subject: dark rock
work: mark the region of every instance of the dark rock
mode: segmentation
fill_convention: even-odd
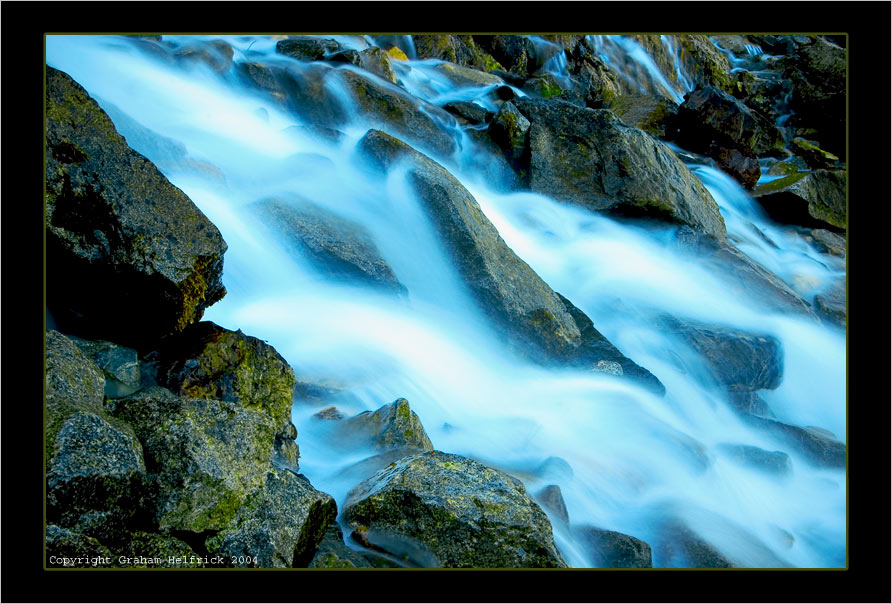
[[[799,156],[803,158],[808,166],[813,169],[833,169],[839,161],[838,157],[820,148],[814,141],[811,141],[798,137],[792,139],[791,143],[791,147]]]
[[[730,559],[679,520],[669,520],[663,525],[660,536],[660,544],[655,550],[655,557],[660,567],[704,568],[735,568],[740,565]]]
[[[766,417],[774,417],[774,414],[766,403],[757,393],[749,391],[726,391],[728,401],[735,410],[741,413],[758,415]]]
[[[385,170],[398,162],[408,160],[408,181],[423,204],[454,260],[459,271],[470,286],[484,312],[497,324],[505,329],[521,353],[548,363],[568,362],[591,367],[605,356],[592,358],[590,340],[583,340],[577,320],[567,311],[564,301],[524,262],[506,245],[469,192],[444,168],[393,137],[374,130],[366,134],[358,145],[359,150],[374,166]],[[630,362],[602,336],[598,352],[610,355],[609,360]]]
[[[374,567],[365,557],[345,544],[343,533],[337,523],[332,523],[328,528],[307,568],[369,568]]]
[[[326,408],[315,414],[313,417],[319,419],[324,420],[335,421],[343,419],[344,415],[334,406],[331,406]]]
[[[439,59],[482,71],[490,71],[504,68],[490,54],[478,47],[471,35],[417,35],[413,37],[418,59]]]
[[[530,95],[545,99],[555,97],[562,97],[564,91],[560,83],[554,75],[550,74],[545,74],[526,80],[521,88]]]
[[[729,148],[716,145],[712,145],[704,152],[710,157],[714,158],[721,169],[726,172],[741,184],[745,189],[754,189],[761,175],[761,168],[757,157],[750,149]]]
[[[488,133],[497,144],[502,148],[510,162],[519,162],[527,152],[529,145],[528,135],[530,127],[530,123],[517,109],[510,101],[506,101],[501,106],[498,112],[489,124]]]
[[[767,451],[758,447],[748,445],[721,443],[717,448],[733,461],[738,464],[754,468],[767,473],[784,476],[792,473],[792,464],[788,455],[781,451]]]
[[[347,439],[354,445],[371,444],[374,448],[384,450],[405,447],[416,447],[422,450],[433,450],[433,446],[416,413],[410,409],[409,402],[403,397],[388,405],[383,406],[374,412],[367,411],[343,421],[339,426],[342,436]]]
[[[773,435],[785,444],[793,447],[809,461],[815,465],[833,468],[845,468],[847,459],[846,445],[840,442],[824,431],[815,428],[794,426],[773,419],[751,415],[745,418],[750,424]]]
[[[470,102],[457,101],[447,103],[442,107],[447,111],[464,119],[471,124],[480,124],[489,122],[495,115],[476,103]]]
[[[456,86],[463,87],[475,87],[498,86],[504,83],[502,78],[492,73],[458,65],[447,62],[435,66],[435,70],[453,82]]]
[[[226,291],[221,281],[225,244],[218,230],[180,190],[171,185],[152,163],[131,149],[117,132],[109,118],[78,84],[65,74],[47,66],[46,127],[46,217],[47,305],[61,328],[85,337],[105,339],[140,350],[149,349],[165,334],[175,332],[200,319],[205,308],[222,298]],[[109,284],[114,284],[115,295],[108,294]]]
[[[208,550],[219,555],[236,558],[235,567],[281,568],[307,567],[328,527],[337,515],[336,505],[332,497],[313,488],[307,479],[292,472],[271,467],[265,479],[263,487],[247,498],[245,502],[227,526],[206,541]]]
[[[345,49],[328,56],[326,59],[333,62],[337,62],[348,63],[358,67],[362,67],[362,61],[359,51],[352,49]]]
[[[362,226],[308,201],[297,197],[289,200],[277,199],[268,199],[252,204],[248,210],[259,216],[272,231],[285,239],[287,246],[311,261],[313,265],[327,276],[342,281],[368,285],[400,295],[407,295],[407,290],[397,279],[392,269],[382,257],[370,233]]]
[[[581,109],[559,99],[542,100],[526,97],[515,100],[516,107],[530,120],[530,189],[561,201],[576,204],[596,211],[650,217],[689,225],[700,231],[721,237],[725,235],[725,226],[717,205],[709,193],[670,149],[641,130],[623,124],[612,112],[605,110]]]
[[[783,375],[783,350],[780,341],[769,335],[752,334],[744,331],[723,326],[705,324],[687,319],[680,319],[676,317],[664,316],[661,321],[666,328],[679,335],[682,339],[702,356],[713,375],[719,383],[734,392],[751,392],[762,389],[775,389],[781,384]]]
[[[845,237],[841,235],[825,229],[812,229],[809,234],[810,236],[809,241],[818,252],[842,258],[846,257],[847,242]]]
[[[541,65],[536,58],[536,49],[533,43],[527,37],[519,35],[473,35],[474,41],[483,51],[488,53],[509,72],[521,76],[527,76],[533,74]]]
[[[105,394],[110,397],[128,395],[141,387],[141,373],[138,355],[136,351],[110,342],[98,340],[94,341],[73,337],[69,338],[101,369],[106,379]]]
[[[566,567],[554,545],[550,524],[542,509],[526,495],[524,485],[516,479],[468,459],[435,451],[402,459],[356,487],[348,495],[344,507],[344,517],[357,540],[380,548],[398,557],[407,556],[410,562],[425,567],[474,568],[537,567]]]
[[[77,568],[100,567],[109,565],[114,558],[114,554],[106,547],[93,538],[52,524],[46,524],[46,568]]]
[[[678,70],[675,65],[678,55],[683,70],[690,78],[695,87],[713,86],[730,93],[735,90],[735,79],[731,72],[731,64],[727,57],[718,50],[707,35],[679,35],[669,36],[673,49],[664,44],[661,35],[643,34],[630,36],[634,40],[639,43],[652,58],[664,76],[672,84],[679,87]]]
[[[276,53],[284,55],[302,61],[316,61],[325,58],[326,54],[336,53],[339,49],[339,44],[333,39],[325,40],[308,36],[293,36],[285,40],[279,40],[276,44]]]
[[[153,386],[142,390],[131,397],[119,400],[114,412],[116,416],[130,424],[143,444],[146,468],[157,489],[157,496],[153,498],[153,522],[163,530],[196,533],[226,528],[249,494],[261,488],[272,458],[277,425],[271,417],[256,407],[247,407],[238,402],[180,397],[161,387]]]
[[[536,500],[542,505],[544,509],[550,511],[562,521],[564,525],[569,525],[569,515],[559,485],[548,485],[539,492],[536,496]]]
[[[847,226],[847,173],[843,171],[818,170],[807,174],[799,173],[758,186],[754,192],[755,198],[774,221],[814,228],[822,228],[837,232],[843,232]]]
[[[360,67],[394,84],[397,84],[398,79],[391,62],[391,58],[386,51],[380,48],[373,47],[364,50],[359,53]]]
[[[162,533],[151,533],[143,531],[136,531],[128,534],[124,545],[116,547],[116,555],[113,560],[113,565],[122,568],[191,568],[204,566],[204,557],[193,550],[187,543],[168,534]]]
[[[651,549],[648,544],[634,537],[621,533],[602,529],[591,526],[575,527],[574,532],[590,558],[597,568],[653,568]]]
[[[449,113],[438,107],[379,84],[350,71],[340,70],[339,75],[358,106],[360,113],[376,127],[391,130],[409,141],[423,151],[430,152],[443,157],[451,156],[457,149],[456,142],[442,129],[441,124],[454,123],[454,119]]]

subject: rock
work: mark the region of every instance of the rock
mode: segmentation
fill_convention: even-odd
[[[739,444],[720,443],[716,448],[737,464],[754,468],[758,470],[772,474],[784,476],[789,475],[792,471],[792,464],[788,455],[781,451],[767,451],[755,446]]]
[[[648,544],[634,537],[621,533],[602,529],[591,526],[575,527],[574,532],[577,538],[582,544],[589,557],[597,568],[653,568],[651,549]]]
[[[559,99],[542,100],[525,97],[515,100],[516,107],[530,120],[530,189],[560,201],[576,204],[595,211],[656,218],[689,225],[697,230],[720,237],[725,236],[725,226],[717,205],[709,193],[670,149],[640,130],[623,124],[612,112],[605,110],[581,109]]]
[[[422,450],[433,450],[433,446],[416,413],[410,409],[409,402],[402,397],[390,404],[383,406],[374,412],[366,411],[344,421],[340,424],[341,433],[354,445],[367,442],[377,449],[384,450],[406,447],[415,447]]]
[[[128,534],[124,545],[116,547],[116,555],[113,560],[113,566],[124,568],[192,568],[205,566],[205,558],[193,550],[187,543],[168,534],[162,533],[151,533],[143,531],[135,531]]]
[[[339,45],[335,40],[331,39],[325,40],[309,36],[293,36],[285,40],[281,40],[276,43],[276,53],[284,55],[302,61],[316,61],[325,58],[326,54],[336,53],[339,49]]]
[[[237,567],[286,568],[306,567],[310,562],[329,525],[337,515],[336,505],[331,496],[316,490],[307,479],[289,471],[270,467],[262,489],[249,496],[229,524],[218,533],[207,540],[208,550],[229,559],[235,557]]]
[[[358,552],[351,549],[344,543],[343,533],[336,523],[332,523],[328,528],[307,568],[371,568],[372,564]]]
[[[131,149],[117,132],[109,118],[76,82],[62,72],[47,66],[46,127],[46,217],[47,305],[61,329],[87,337],[105,339],[140,350],[150,348],[163,335],[175,332],[200,319],[204,309],[226,294],[221,279],[225,244],[218,230],[180,190],[171,185],[152,163]],[[109,295],[108,286],[114,283],[115,295]]]
[[[496,75],[488,72],[463,66],[448,62],[444,62],[435,66],[435,70],[453,82],[454,85],[461,87],[475,87],[496,86],[504,84],[503,79]]]
[[[372,47],[359,52],[359,66],[368,71],[394,84],[397,84],[398,79],[391,63],[391,58],[387,52],[380,48]]]
[[[781,384],[783,375],[783,350],[781,342],[769,335],[753,334],[740,330],[718,325],[709,325],[690,320],[664,315],[661,322],[667,329],[677,334],[704,359],[711,372],[718,382],[733,392],[751,392],[762,389],[775,389]]]
[[[663,567],[700,568],[735,568],[739,565],[725,556],[721,552],[678,519],[670,519],[662,526],[659,546],[655,549],[658,566]]]
[[[733,409],[740,413],[760,415],[766,417],[774,417],[774,414],[766,403],[757,393],[749,391],[726,391],[727,399]]]
[[[491,71],[495,69],[503,69],[502,65],[488,53],[479,48],[472,36],[468,35],[414,35],[413,39],[418,59],[439,59],[467,67],[483,71]]]
[[[93,538],[68,529],[63,528],[50,523],[46,527],[46,568],[77,568],[100,567],[109,565],[114,557],[112,552]]]
[[[408,162],[408,182],[426,209],[461,274],[469,285],[484,312],[508,333],[519,352],[545,363],[564,362],[590,367],[605,359],[634,365],[599,334],[591,334],[598,340],[596,357],[592,355],[593,340],[583,340],[577,320],[568,312],[562,299],[524,262],[506,245],[469,192],[448,171],[402,142],[384,133],[372,130],[365,135],[358,145],[359,152],[373,165],[384,171],[398,162]]]
[[[546,99],[554,97],[559,97],[567,99],[563,96],[564,91],[556,77],[551,74],[545,74],[528,79],[523,84],[522,89],[529,94],[536,97]]]
[[[847,317],[847,301],[846,280],[840,280],[822,293],[815,296],[814,301],[815,308],[820,316],[845,329]]]
[[[784,145],[783,139],[776,127],[763,117],[749,109],[744,103],[720,89],[710,86],[687,94],[673,122],[674,130],[671,134],[683,148],[698,153],[704,153],[718,161],[719,165],[748,188],[752,188],[758,179],[759,173],[757,158],[764,155],[782,153]],[[755,161],[755,169],[750,165]]]
[[[503,66],[502,68],[513,74],[525,77],[534,73],[541,65],[536,58],[536,49],[533,43],[527,37],[519,35],[474,35],[474,42],[484,51],[488,53]]]
[[[775,275],[754,262],[730,243],[697,233],[684,225],[676,233],[676,242],[679,247],[696,257],[701,264],[725,284],[731,294],[739,294],[758,301],[764,308],[773,312],[794,313],[817,320],[808,303]]]
[[[830,169],[834,168],[839,160],[839,158],[831,153],[823,150],[813,141],[806,140],[800,137],[796,137],[791,140],[791,146],[798,155],[803,158],[808,166],[813,169]]]
[[[548,485],[539,492],[536,496],[536,500],[547,510],[553,513],[565,525],[569,525],[569,515],[559,485]]]
[[[277,426],[271,416],[256,407],[245,407],[240,402],[180,397],[158,385],[141,390],[131,397],[118,400],[114,415],[130,424],[143,445],[146,467],[158,495],[152,499],[154,525],[165,531],[181,531],[199,534],[209,530],[222,530],[228,526],[248,495],[261,488],[272,457]]]
[[[753,426],[773,435],[785,444],[792,446],[810,462],[818,466],[834,468],[845,468],[847,456],[846,445],[840,442],[826,432],[813,428],[805,428],[784,423],[774,419],[753,415],[744,417]]]
[[[371,235],[363,226],[343,218],[309,201],[296,197],[292,199],[266,199],[250,205],[248,210],[259,216],[276,235],[286,241],[286,245],[311,262],[315,268],[330,278],[341,281],[372,286],[377,289],[400,295],[407,296],[407,290],[398,280],[389,264],[383,259]]]
[[[451,156],[457,149],[456,142],[441,128],[441,123],[454,123],[454,118],[443,109],[379,84],[350,71],[342,70],[337,73],[357,104],[360,114],[375,127],[390,130],[406,139],[423,151],[443,157]]]
[[[667,123],[671,123],[678,111],[678,105],[668,98],[663,96],[633,95],[624,94],[613,98],[604,108],[611,110],[626,124],[642,130],[655,137],[662,138],[666,136]]]
[[[517,109],[510,101],[506,101],[501,106],[498,112],[489,124],[488,132],[491,137],[503,150],[509,162],[518,163],[527,152],[529,145],[528,135],[530,127],[530,123]]]
[[[678,77],[679,70],[675,63],[680,60],[681,67],[688,76],[695,87],[713,86],[730,93],[735,90],[735,79],[731,73],[731,65],[728,59],[711,41],[707,35],[681,35],[667,36],[672,44],[667,46],[663,41],[661,35],[632,35],[631,38],[641,45],[653,59],[666,79],[671,83],[680,88]]]
[[[204,63],[217,73],[223,73],[229,70],[232,66],[233,54],[233,50],[231,46],[223,40],[214,40],[209,42],[201,41],[185,45],[174,52],[174,57],[183,62],[199,62]]]
[[[811,244],[818,252],[842,258],[846,257],[847,242],[845,237],[831,231],[824,229],[812,229],[809,234],[810,238],[808,239]]]
[[[401,459],[354,488],[348,495],[344,507],[344,519],[353,531],[354,538],[384,550],[397,557],[408,556],[409,561],[423,567],[472,568],[541,567],[566,567],[554,545],[550,524],[539,506],[528,497],[521,481],[468,459],[435,451]]]
[[[336,421],[344,418],[344,416],[335,406],[330,406],[313,415],[313,417],[322,420]]]
[[[846,201],[847,181],[847,173],[843,171],[818,170],[807,174],[798,173],[757,187],[753,194],[756,199],[772,219],[779,222],[814,228],[821,228],[842,233],[847,227],[847,205]]]
[[[447,111],[462,118],[472,124],[480,124],[489,122],[495,115],[476,103],[470,102],[457,101],[447,103],[442,107]]]
[[[141,387],[141,373],[138,355],[136,350],[117,345],[111,342],[98,340],[92,341],[71,336],[70,338],[102,371],[106,379],[104,393],[109,397],[129,395]]]
[[[598,55],[593,52],[584,39],[580,37],[566,54],[568,61],[568,70],[574,83],[574,88],[579,90],[578,98],[569,98],[573,91],[564,91],[561,97],[577,106],[597,109],[606,108],[619,96],[625,93],[615,74]]]

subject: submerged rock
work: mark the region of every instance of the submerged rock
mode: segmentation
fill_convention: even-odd
[[[317,548],[316,552],[308,565],[308,568],[369,568],[374,567],[363,555],[347,546],[344,542],[344,535],[337,523],[331,523]]]
[[[205,309],[226,294],[221,281],[225,243],[217,229],[182,191],[171,185],[152,163],[130,148],[95,101],[66,74],[47,66],[46,126],[46,209],[47,305],[61,328],[88,337],[102,338],[142,350],[150,349],[163,335],[179,331],[200,318]]]
[[[818,170],[807,174],[799,173],[757,187],[754,192],[754,196],[772,219],[779,222],[840,232],[847,228],[847,175],[846,171],[830,170]]]
[[[288,245],[310,260],[314,266],[328,276],[344,281],[368,285],[400,295],[407,295],[407,290],[397,279],[391,267],[383,258],[370,233],[361,225],[341,217],[307,200],[296,198],[291,200],[267,199],[253,204],[248,208],[260,217],[275,233],[286,238]]]
[[[820,316],[845,329],[847,320],[847,301],[846,280],[841,280],[822,293],[815,296],[814,301],[815,308]]]
[[[606,530],[591,526],[574,527],[574,533],[597,568],[653,568],[652,554],[650,546],[642,540],[619,532]]]
[[[550,523],[541,508],[526,495],[524,485],[517,479],[460,456],[431,451],[397,461],[356,487],[348,495],[344,507],[344,518],[354,532],[354,537],[362,543],[380,548],[396,556],[408,556],[410,562],[426,567],[475,568],[544,567],[566,567],[554,545]]]
[[[784,423],[774,419],[754,415],[744,416],[750,424],[771,434],[785,444],[793,447],[810,462],[815,465],[833,468],[846,468],[847,458],[847,449],[845,444],[840,442],[831,434],[817,428],[796,426]]]
[[[724,238],[725,226],[716,203],[702,184],[670,149],[641,130],[623,124],[612,112],[605,110],[582,109],[559,99],[542,100],[524,97],[514,100],[517,107],[530,121],[529,138],[530,151],[529,180],[531,189],[560,201],[571,203],[596,211],[635,216],[644,216],[688,225],[699,231]]]
[[[536,496],[536,500],[547,510],[551,512],[565,525],[569,525],[569,514],[559,485],[548,485],[539,492]]]
[[[792,466],[789,456],[781,451],[767,451],[758,447],[748,445],[723,443],[718,445],[718,449],[734,462],[746,466],[754,468],[767,473],[778,475],[789,475],[792,471]]]
[[[577,319],[568,310],[563,298],[558,295],[521,259],[504,242],[470,193],[443,167],[392,136],[373,130],[365,135],[358,145],[360,153],[376,167],[383,170],[403,162],[409,167],[407,174],[408,182],[422,202],[461,274],[475,295],[483,311],[509,334],[518,351],[546,363],[557,362],[592,367],[600,360],[613,360],[631,368],[638,367],[593,329],[583,338]],[[648,371],[639,368],[646,381],[659,383]]]

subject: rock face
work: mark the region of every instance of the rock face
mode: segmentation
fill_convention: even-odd
[[[522,483],[507,475],[468,459],[435,451],[405,458],[387,467],[351,491],[344,506],[344,518],[353,530],[355,538],[368,546],[375,546],[397,556],[408,556],[410,561],[420,566],[462,568],[566,567],[554,545],[550,523],[541,508],[527,496]]]
[[[267,199],[251,205],[250,210],[259,216],[278,235],[285,238],[288,245],[310,260],[317,269],[333,279],[370,285],[376,288],[406,296],[407,290],[397,279],[389,265],[382,257],[370,234],[362,226],[345,219],[306,200],[296,198],[291,200]]]
[[[383,170],[404,160],[409,163],[408,180],[426,210],[458,268],[475,295],[483,311],[509,334],[520,352],[544,362],[562,362],[593,367],[600,359],[632,363],[593,328],[584,339],[578,321],[568,310],[564,300],[506,245],[468,191],[444,168],[400,141],[384,133],[372,130],[365,135],[358,145],[360,153],[376,167]],[[648,371],[641,370],[651,378],[649,383],[658,382]]]
[[[175,332],[200,319],[204,309],[225,295],[221,277],[226,245],[216,227],[144,157],[133,151],[116,131],[110,119],[78,84],[61,72],[47,66],[46,127],[46,204],[47,304],[61,328],[147,350],[165,334]],[[108,293],[109,284],[114,284],[114,296]]]
[[[592,560],[599,568],[653,568],[653,563],[650,545],[634,537],[621,533],[588,526],[575,528],[575,532]]]
[[[557,200],[575,204],[597,211],[636,216],[646,216],[688,225],[698,231],[721,237],[725,236],[725,226],[717,205],[709,193],[670,149],[641,130],[625,125],[610,111],[579,108],[559,99],[542,100],[525,97],[515,100],[516,107],[530,120],[529,139],[530,154],[529,181],[531,190],[547,195]]]
[[[831,170],[818,170],[806,174],[798,173],[756,188],[754,196],[771,218],[779,222],[815,228],[826,229],[837,232],[843,232],[847,227],[847,175],[845,171]]]

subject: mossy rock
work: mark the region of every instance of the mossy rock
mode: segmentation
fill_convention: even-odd
[[[130,148],[98,104],[70,76],[47,66],[46,127],[46,184],[47,306],[63,330],[93,339],[104,339],[145,351],[154,346],[164,335],[175,332],[200,319],[205,308],[223,297],[225,290],[221,281],[225,243],[217,229],[182,191],[173,186],[150,161]],[[108,296],[108,283],[115,283],[115,296]]]
[[[761,185],[755,189],[754,196],[771,218],[779,222],[814,228],[821,228],[843,233],[847,226],[847,172],[840,170],[817,170],[810,173],[799,173]]]
[[[593,565],[598,568],[652,568],[653,564],[651,548],[646,542],[626,534],[591,526],[574,527],[574,533],[588,555]]]
[[[321,39],[309,36],[291,36],[287,39],[276,42],[276,53],[302,61],[316,61],[325,58],[326,54],[330,54],[338,51],[340,47],[336,41],[332,39]]]
[[[68,529],[52,524],[46,524],[46,558],[45,562],[47,568],[91,568],[108,566],[115,556],[112,551],[103,545],[96,539]]]
[[[523,484],[513,477],[463,457],[431,451],[415,456],[405,458],[389,466],[355,488],[348,495],[344,507],[344,519],[352,529],[354,538],[400,557],[407,557],[409,563],[427,567],[468,568],[566,567],[554,545],[550,522],[542,510],[526,493]]]
[[[411,410],[408,400],[401,398],[388,405],[383,406],[374,412],[366,411],[343,421],[339,426],[341,437],[356,445],[371,444],[375,449],[384,450],[405,447],[416,447],[422,450],[433,450],[433,446],[417,414]]]

